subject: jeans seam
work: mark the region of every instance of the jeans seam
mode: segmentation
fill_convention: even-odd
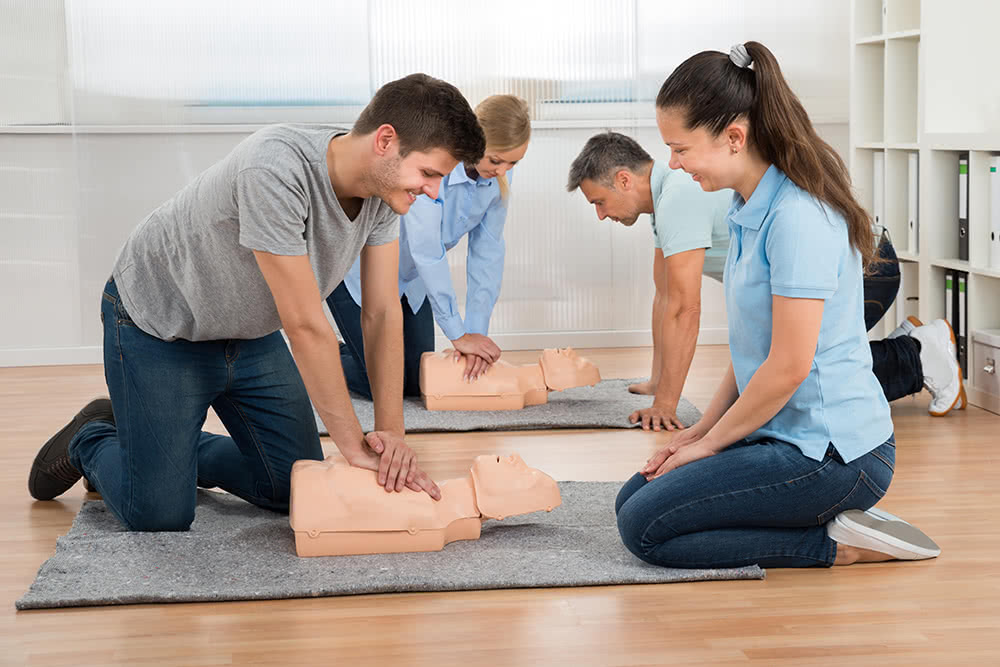
[[[876,451],[873,450],[871,453],[877,458],[885,464],[890,470],[890,471],[894,472],[894,465],[891,463],[884,457]]]
[[[265,471],[267,474],[272,494],[275,494],[277,488],[274,479],[267,457],[251,424],[238,403],[234,401],[227,395],[223,395],[223,399],[227,401],[233,408],[243,422],[246,429],[259,455]],[[254,492],[258,491],[255,487]]]
[[[864,481],[865,474],[862,470],[855,484],[847,494],[831,508],[816,516],[818,525],[823,525],[827,523],[841,511],[840,508],[844,505],[845,501],[851,497],[858,489]],[[831,517],[823,521],[823,517],[828,515]]]

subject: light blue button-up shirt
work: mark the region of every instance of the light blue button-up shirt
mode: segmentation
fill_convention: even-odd
[[[847,225],[842,215],[795,185],[781,170],[771,165],[747,202],[736,192],[729,215],[731,239],[724,277],[731,357],[738,388],[741,394],[770,351],[772,324],[772,295],[825,300],[816,353],[808,376],[778,414],[746,438],[751,441],[764,438],[774,438],[797,445],[806,457],[822,461],[829,444],[833,444],[845,462],[858,458],[887,441],[893,431],[888,403],[872,369],[872,360],[863,317],[863,274],[860,254],[849,246]]]
[[[405,295],[412,311],[416,314],[426,298],[430,301],[435,320],[449,339],[454,340],[467,333],[487,335],[492,312],[498,298],[502,280],[505,252],[503,233],[508,203],[501,197],[497,178],[470,180],[461,162],[452,172],[443,177],[436,200],[421,194],[412,205],[409,212],[400,218],[399,295]],[[446,255],[467,233],[468,238],[466,308],[464,322],[459,310]],[[356,303],[361,305],[360,258],[354,264],[345,278],[346,287]],[[507,178],[510,183],[512,171],[507,171]]]

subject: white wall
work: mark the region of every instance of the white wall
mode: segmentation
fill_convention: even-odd
[[[100,361],[99,290],[126,235],[150,210],[223,155],[256,126],[203,124],[207,122],[258,122],[338,119],[357,112],[357,106],[205,106],[177,100],[141,99],[141,90],[124,91],[121,77],[110,88],[97,85],[107,68],[110,47],[85,31],[86,21],[76,20],[66,40],[62,0],[7,0],[0,13],[0,50],[0,307],[10,315],[0,333],[0,366]],[[475,80],[468,82],[470,100],[494,90],[514,90],[532,99],[539,120],[528,156],[517,169],[506,235],[508,251],[504,284],[490,333],[507,349],[560,345],[612,346],[649,344],[652,238],[646,218],[630,229],[599,221],[581,194],[564,192],[568,165],[589,136],[608,127],[634,135],[657,158],[667,157],[651,121],[651,101],[552,104],[553,81]],[[690,23],[685,47],[755,37],[772,44],[817,121],[822,135],[847,155],[846,92],[847,12],[814,0],[809,3],[844,44],[845,57],[840,65],[830,52],[831,37],[818,41],[783,18],[773,0],[753,3],[717,0],[701,12],[667,13],[666,5],[639,1],[631,15],[638,27],[620,26],[633,54],[633,88],[651,87],[682,55],[658,58],[652,27],[676,39]],[[726,324],[720,284],[704,280],[701,342],[725,342]],[[442,48],[422,69],[444,77],[459,55]],[[464,251],[460,248],[449,254],[460,302],[464,304]],[[260,95],[251,79],[231,94]],[[96,6],[65,0],[68,15]],[[816,69],[817,87],[801,63],[826,62]],[[142,29],[143,12],[132,9],[127,20]],[[452,73],[458,79],[471,76],[467,61]],[[372,14],[387,10],[384,2],[372,0]],[[43,59],[25,57],[34,49],[47,54]],[[384,54],[409,63],[405,52]],[[591,0],[593,7],[616,4],[608,0]],[[214,66],[212,77],[225,77],[225,70]],[[184,83],[174,67],[173,87]],[[142,75],[157,77],[147,63]],[[315,76],[329,76],[325,63]],[[580,90],[576,82],[560,90]],[[184,49],[197,49],[188,37]],[[185,2],[191,12],[201,5]]]

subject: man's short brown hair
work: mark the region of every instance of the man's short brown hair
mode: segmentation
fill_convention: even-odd
[[[398,134],[400,142],[400,154],[404,156],[413,151],[426,152],[436,148],[444,149],[461,163],[474,164],[483,157],[485,150],[485,137],[477,119],[468,102],[456,87],[446,82],[418,72],[383,85],[362,112],[353,127],[353,133],[364,135],[373,132],[383,124],[390,124]]]

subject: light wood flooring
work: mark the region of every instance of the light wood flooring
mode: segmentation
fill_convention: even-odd
[[[473,667],[481,665],[822,664],[1000,664],[1000,533],[997,506],[1000,501],[1000,417],[973,407],[940,419],[927,416],[927,393],[893,404],[898,449],[896,478],[880,506],[913,522],[937,540],[944,552],[937,560],[802,570],[769,569],[766,580],[610,587],[409,594],[276,601],[154,605],[15,612],[14,605],[70,525],[85,495],[80,484],[54,502],[33,502],[26,489],[27,472],[38,447],[90,398],[106,393],[101,366],[0,368],[0,664],[60,665],[387,664]],[[438,479],[463,474],[474,454],[519,452],[529,463],[562,480],[625,480],[671,435],[607,430],[415,435],[410,438],[425,468]],[[684,395],[703,410],[728,361],[726,346],[699,346]],[[582,351],[600,366],[605,377],[633,377],[648,372],[649,348]],[[509,352],[504,357],[514,362],[534,360],[533,353]]]

